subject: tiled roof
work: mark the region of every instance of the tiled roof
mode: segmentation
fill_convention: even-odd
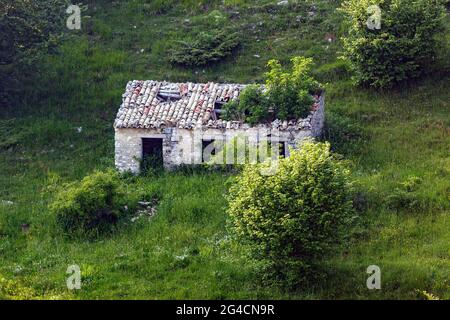
[[[204,84],[194,83],[173,83],[153,81],[139,81],[135,80],[128,83],[123,98],[123,102],[117,114],[114,126],[116,128],[142,128],[147,129],[154,128],[175,127],[189,129],[197,127],[237,129],[246,124],[236,121],[225,121],[218,118],[215,109],[231,100],[237,99],[241,91],[246,86],[239,84],[226,84],[208,83]],[[301,129],[309,125],[311,114],[308,118],[297,121],[282,122],[275,120],[271,125],[283,130],[290,128]],[[313,109],[317,108],[319,101],[317,96],[317,102]]]

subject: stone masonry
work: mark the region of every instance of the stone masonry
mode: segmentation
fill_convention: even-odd
[[[276,120],[271,123],[261,124],[252,127],[247,124],[234,121],[222,121],[215,111],[216,105],[238,98],[240,91],[244,85],[192,84],[174,84],[168,83],[133,81],[128,84],[123,103],[118,113],[115,123],[115,164],[120,172],[130,171],[138,174],[140,170],[140,162],[143,156],[143,138],[161,138],[164,168],[170,169],[182,164],[197,164],[202,163],[202,141],[211,140],[227,142],[234,138],[247,141],[248,145],[254,146],[270,137],[270,139],[285,144],[285,156],[289,156],[289,148],[298,148],[301,141],[308,137],[315,138],[322,134],[324,122],[324,95],[316,96],[316,102],[307,118],[289,122]],[[163,97],[157,92],[163,88],[171,88],[163,90]]]

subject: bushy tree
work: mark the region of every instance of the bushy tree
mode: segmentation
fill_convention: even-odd
[[[131,209],[126,207],[127,204],[125,192],[118,176],[113,170],[103,172],[96,172],[83,178],[82,181],[63,186],[57,194],[54,201],[49,205],[50,212],[55,215],[58,223],[66,232],[73,234],[91,234],[109,231],[114,224]]]
[[[270,106],[274,111],[277,118],[281,120],[298,119],[305,116],[311,110],[314,100],[312,95],[317,93],[320,89],[320,85],[311,75],[311,68],[313,64],[313,59],[298,56],[291,59],[292,67],[290,71],[284,71],[279,61],[275,60],[271,60],[267,63],[270,70],[266,73],[266,82],[267,94]]]
[[[265,75],[266,77],[265,86],[252,85],[245,88],[237,101],[232,101],[224,106],[224,119],[244,121],[253,124],[258,122],[271,121],[276,119],[285,120],[298,119],[304,117],[311,109],[314,102],[313,95],[319,93],[320,89],[320,85],[311,75],[311,68],[313,61],[311,58],[299,57],[295,57],[291,59],[292,66],[291,70],[284,70],[278,60],[269,60],[268,65],[269,70]]]
[[[345,14],[348,26],[348,32],[343,39],[344,49],[343,58],[349,61],[355,75],[356,83],[370,85],[376,87],[388,87],[402,81],[420,76],[426,67],[433,61],[438,44],[436,35],[442,30],[443,4],[441,0],[345,0],[342,5],[341,11]]]
[[[349,233],[354,217],[351,198],[352,190],[349,171],[345,164],[334,157],[328,143],[316,143],[308,141],[304,143],[299,151],[292,150],[290,158],[280,159],[275,175],[265,175],[264,164],[247,165],[230,189],[228,215],[229,213],[231,230],[238,240],[248,245],[253,257],[265,267],[265,271],[291,284],[302,278],[314,274],[314,268],[334,248],[338,246]]]
[[[229,120],[234,120],[254,124],[266,120],[270,120],[269,102],[266,96],[264,95],[262,86],[257,85],[248,85],[242,92],[239,97],[239,100],[232,100],[223,107],[223,118]]]

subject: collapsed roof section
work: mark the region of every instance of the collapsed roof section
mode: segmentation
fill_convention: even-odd
[[[238,121],[227,121],[220,119],[221,107],[229,101],[237,99],[245,85],[240,84],[196,83],[173,83],[153,81],[141,81],[136,80],[128,82],[123,98],[123,102],[117,114],[114,126],[116,128],[126,128],[157,129],[171,127],[190,129],[202,127],[211,128],[238,129],[248,125]],[[309,116],[304,119],[285,121],[276,120],[272,123],[260,125],[275,127],[280,130],[296,129],[301,130],[308,127],[314,110],[319,107],[320,97],[315,97],[316,101]]]

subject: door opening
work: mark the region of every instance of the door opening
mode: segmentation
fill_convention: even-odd
[[[142,159],[141,170],[144,172],[151,170],[159,169],[163,167],[163,138],[142,138]]]
[[[205,163],[211,160],[212,157],[216,155],[216,151],[215,140],[211,139],[203,139],[202,142],[202,163]]]

